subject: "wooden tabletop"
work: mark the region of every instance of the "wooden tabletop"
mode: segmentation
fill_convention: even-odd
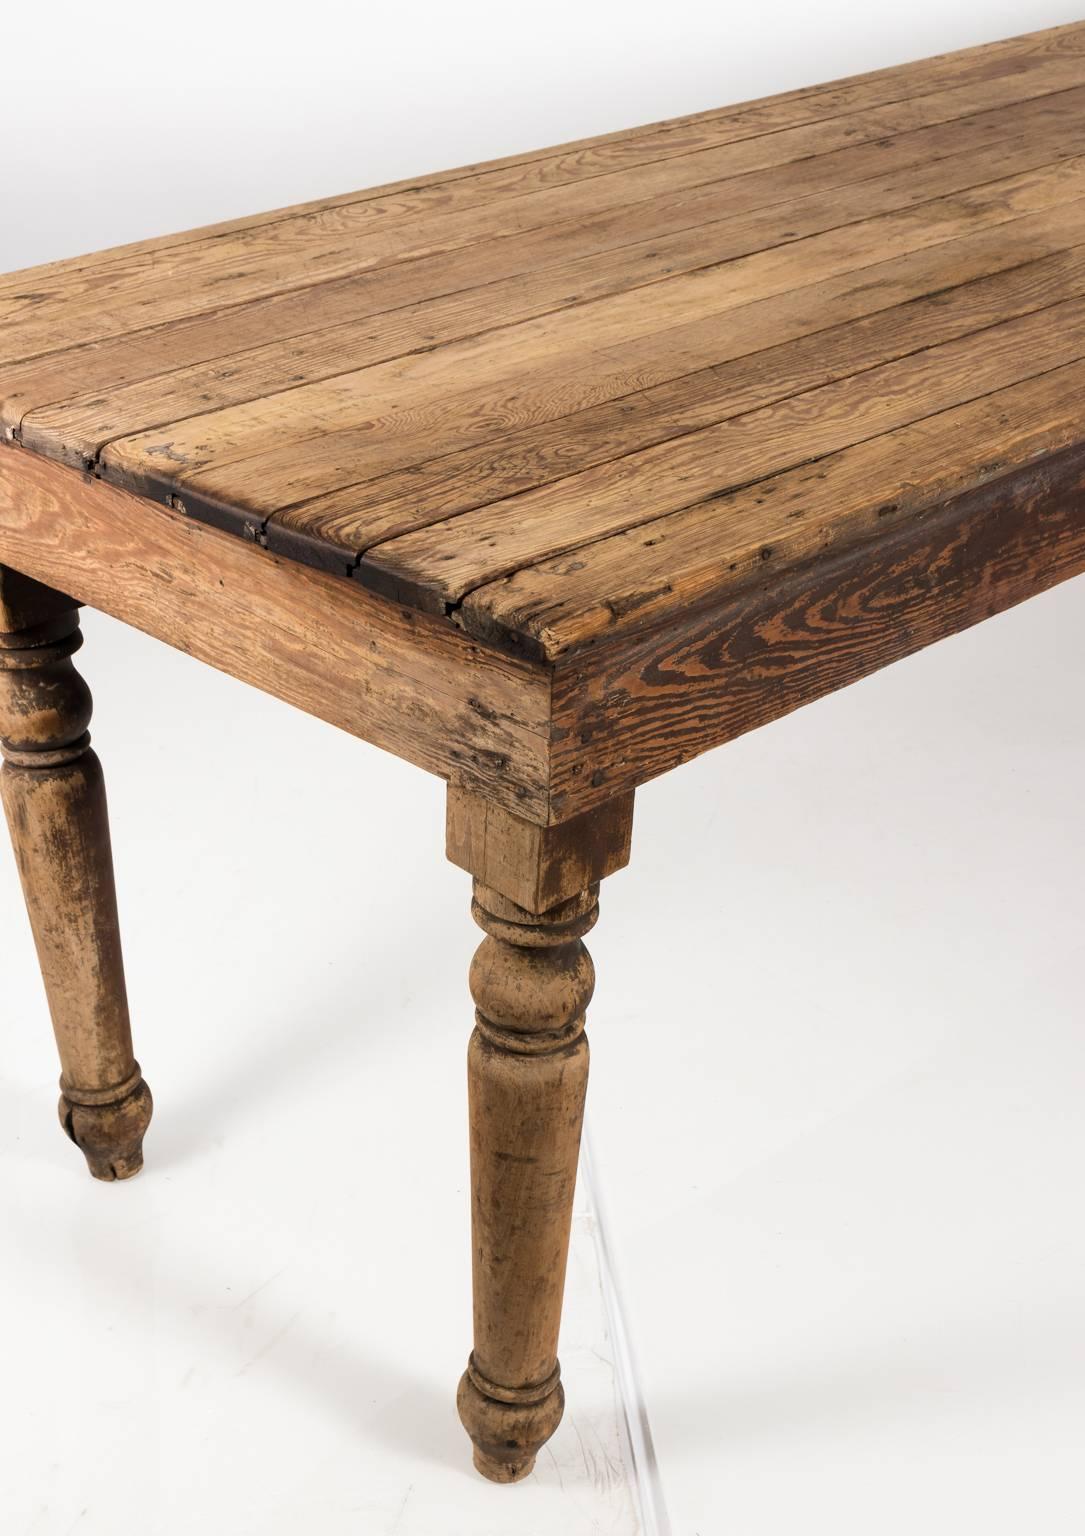
[[[855,542],[893,533],[931,508],[1085,440],[1085,22],[768,99],[43,266],[0,279],[0,424],[27,448],[244,536],[280,555],[329,570],[535,660],[555,660],[603,637],[669,622],[698,604]]]

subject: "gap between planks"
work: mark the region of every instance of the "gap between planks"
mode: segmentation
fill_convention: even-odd
[[[227,310],[217,311],[128,334],[168,342],[174,332],[194,332],[215,317],[227,317],[236,310],[246,311],[245,320],[251,326],[252,312],[267,307],[270,321],[276,324],[276,342],[235,347],[225,352],[217,350],[206,357],[180,365],[141,371],[138,377],[123,378],[114,385],[100,379],[86,386],[75,396],[62,396],[52,400],[33,399],[13,420],[9,407],[0,406],[7,417],[9,434],[26,437],[26,429],[33,417],[40,423],[43,435],[48,435],[48,414],[68,407],[68,414],[84,399],[96,403],[100,395],[111,401],[161,380],[175,379],[188,374],[195,380],[206,376],[209,370],[232,361],[236,367],[240,360],[269,353],[269,364],[279,352],[293,370],[298,367],[297,343],[323,337],[332,338],[337,333],[364,332],[379,326],[380,317],[418,315],[420,333],[424,323],[427,333],[432,333],[434,320],[420,316],[421,310],[462,307],[466,295],[485,295],[489,289],[524,287],[526,274],[518,272],[510,276],[498,276],[477,285],[470,284],[431,298],[409,301],[367,311],[361,318],[351,321],[338,320],[327,325],[307,326],[303,330],[283,331],[273,312],[274,306],[312,291],[315,299],[330,295],[333,301],[340,291],[358,280],[350,277],[317,284],[313,288],[259,298]],[[862,144],[811,156],[807,159],[748,171],[706,184],[700,191],[700,197],[723,195],[724,189],[736,183],[744,186],[752,180],[780,181],[797,165],[808,165],[807,176],[812,176],[815,165],[859,157],[861,165],[872,165],[870,173],[827,180],[823,185],[796,198],[792,187],[748,205],[741,210],[746,217],[779,205],[793,204],[797,207],[831,190],[858,186],[866,182],[884,180],[886,176],[886,151],[903,147],[905,156],[894,169],[901,171],[916,163],[951,162],[988,147],[994,149],[1021,134],[1022,128],[1038,118],[1042,122],[1054,116],[1050,131],[1056,132],[1063,117],[1072,125],[1074,104],[1085,96],[1085,85],[1027,101],[902,133],[888,139],[868,141]],[[697,220],[691,207],[686,220],[664,234],[663,239],[641,237],[609,245],[602,244],[571,261],[560,259],[552,263],[532,267],[532,292],[537,291],[539,272],[546,272],[552,285],[573,286],[581,275],[576,269],[592,263],[601,264],[606,256],[614,257],[617,252],[633,252],[643,245],[658,245],[677,241],[684,234],[689,241],[695,231],[712,229],[714,221]],[[514,310],[507,318],[475,330],[451,328],[448,334],[435,339],[429,334],[416,345],[392,349],[369,359],[365,366],[373,366],[419,352],[427,352],[456,341],[461,341],[575,307],[580,303],[597,302],[607,297],[605,292],[574,303],[529,304],[524,300],[519,314]],[[92,445],[86,443],[62,445],[71,449],[62,460],[81,467],[102,451],[109,442],[129,436],[134,432],[155,429],[197,414],[208,414],[202,407],[199,411],[177,410],[174,406],[167,415],[130,424],[121,431],[108,432]],[[112,349],[124,356],[127,350],[122,345],[126,338],[122,336],[46,356],[65,360],[65,371],[88,366],[97,361],[103,349]],[[923,150],[928,143],[934,148],[949,130],[977,126],[991,118],[989,138],[955,147],[951,137],[949,148],[923,162]],[[671,279],[676,274],[672,265],[642,282],[616,283],[611,291],[614,296]],[[333,368],[327,373],[316,373],[299,381],[299,387],[333,378],[339,374],[357,371],[357,364],[348,369]],[[646,201],[663,206],[677,201],[679,207],[690,199],[680,194],[663,192]],[[15,379],[28,372],[31,384],[38,366],[47,360],[41,357],[15,366]],[[699,263],[694,260],[682,270],[688,274],[719,263],[715,261]],[[253,394],[219,401],[219,409],[242,403]],[[4,384],[9,399],[19,400],[18,392],[11,396],[10,372]]]
[[[328,444],[333,444],[352,431],[351,427],[307,436],[290,433],[289,447],[268,447],[259,453],[252,453],[249,443],[232,455],[223,455],[219,449],[211,469],[195,470],[190,476],[177,471],[156,475],[137,459],[131,464],[117,460],[118,450],[124,443],[137,444],[141,439],[117,439],[101,453],[102,471],[116,482],[150,495],[164,496],[174,493],[193,498],[196,505],[204,498],[213,505],[234,506],[247,522],[254,522],[262,527],[267,518],[273,518],[281,507],[271,507],[264,510],[253,506],[250,496],[237,496],[237,489],[225,496],[212,484],[203,484],[210,478],[222,476],[237,485],[237,468],[252,464],[252,477],[258,485],[266,485],[275,463],[281,458],[291,474],[297,476],[299,463],[304,461],[304,445],[309,444],[322,456]],[[1022,174],[1001,178],[957,194],[918,203],[845,226],[852,230],[867,229],[886,244],[893,240],[894,230],[910,229],[914,230],[913,250],[926,249],[948,242],[928,237],[927,211],[943,204],[945,221],[952,216],[964,197],[980,198],[980,210],[987,209],[988,227],[1009,224],[1036,211],[1037,197],[1041,209],[1054,209],[1075,203],[1062,188],[1085,169],[1085,157],[1078,156]],[[771,280],[755,298],[775,298],[782,303],[782,295],[788,292],[788,273],[800,255],[808,262],[811,253],[803,249],[815,241],[830,241],[825,249],[833,249],[830,238],[841,233],[841,228],[817,232],[807,239],[757,252],[746,252],[706,270],[727,276],[737,263],[745,263],[741,270],[744,277],[749,263],[778,256],[785,259],[781,275]],[[645,331],[635,343],[645,347],[664,343],[668,330]],[[718,311],[721,316],[733,311],[741,299],[741,293],[728,296],[723,293]],[[838,275],[851,269],[830,256],[827,273]],[[449,415],[449,400],[439,393],[435,397],[445,416]],[[570,413],[560,409],[551,419],[562,419]],[[577,365],[581,371],[588,365],[582,356]],[[348,560],[359,551],[354,548],[346,552]],[[325,484],[316,495],[324,495],[329,489]],[[215,418],[193,418],[197,424]],[[865,271],[879,264],[868,261]],[[255,401],[253,406],[264,406],[267,401]],[[867,254],[879,252],[877,245]],[[450,349],[437,349],[439,355]],[[944,233],[940,226],[933,233]],[[234,413],[245,408],[235,406]],[[204,430],[201,424],[193,430]]]
[[[1028,99],[1054,93],[1079,83],[1079,67],[1076,61],[1076,55],[1072,55],[1068,70],[1062,67],[1068,63],[1065,55],[1055,54],[1050,56],[1042,55],[1026,63],[1018,73],[1022,80],[1030,77],[1030,73],[1047,82],[1047,88],[1029,90],[1022,85],[1005,84],[1006,80],[1013,81],[1017,77],[1012,69],[1008,75],[997,74],[990,80],[980,79],[972,97],[957,105],[961,110],[949,110],[941,120],[935,117],[930,121],[944,121],[991,109],[991,93],[996,95],[995,106],[1000,105],[997,89],[1002,82],[1006,87],[1000,103],[1005,105]],[[471,240],[448,242],[447,233],[443,244],[440,240],[432,247],[423,246],[417,249],[405,251],[397,246],[394,253],[392,264],[403,260],[405,256],[416,257],[422,254],[428,249],[432,249],[434,254],[458,249],[475,242]],[[277,284],[262,289],[258,286],[243,296],[244,300],[251,300],[261,295],[294,290],[311,286],[310,282],[285,285]],[[923,95],[903,99],[903,104],[926,101],[929,97],[954,95],[969,91],[970,85],[952,87],[947,90],[930,92],[927,97]],[[119,332],[98,331],[76,338],[80,343],[106,339],[112,334],[132,333],[133,326],[122,326]],[[95,286],[93,312],[97,316],[102,313],[107,295],[102,292],[100,283]],[[184,285],[175,280],[187,274],[175,272],[168,287],[168,292],[176,295]],[[375,259],[367,263],[356,261],[353,268],[360,270],[365,266],[374,269],[388,264]],[[172,318],[178,319],[198,313],[198,308],[190,307],[179,310]],[[543,188],[541,192],[533,192],[524,196],[538,198],[563,189],[559,188]],[[749,141],[772,138],[776,134],[760,131],[749,136]],[[481,231],[474,238],[485,240],[494,238],[493,231]],[[539,222],[542,226],[550,221],[545,215],[545,210],[540,209]],[[43,338],[51,338],[53,334],[52,327],[45,327],[42,331]],[[333,270],[322,272],[322,278],[330,278],[340,274]],[[140,250],[138,246],[128,248],[129,260]],[[626,175],[631,173],[620,170],[606,173],[608,177],[614,175]],[[873,138],[888,130],[880,128],[867,136]],[[857,109],[854,113],[844,114],[845,119],[859,115],[864,109]],[[46,346],[40,355],[45,355],[58,349]],[[44,295],[36,292],[33,296],[36,304]],[[74,323],[78,316],[69,314],[69,324]],[[884,108],[868,109],[868,116]],[[311,251],[306,254],[311,262],[316,253]],[[181,250],[193,250],[194,242]],[[19,354],[24,357],[36,355],[32,352]],[[798,131],[807,126],[818,126],[817,121],[812,125],[801,125]],[[830,124],[838,119],[831,117],[825,121]],[[353,270],[349,263],[342,271]],[[328,204],[329,211],[336,211],[333,205]],[[780,129],[780,133],[793,131],[789,129]],[[589,178],[594,182],[601,178]],[[16,361],[15,355],[8,361]],[[523,200],[514,198],[513,203]],[[501,232],[508,235],[514,231]],[[305,215],[310,218],[316,215]],[[892,107],[894,103],[887,104]]]

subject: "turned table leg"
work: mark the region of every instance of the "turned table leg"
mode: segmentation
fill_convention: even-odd
[[[557,1347],[588,1066],[584,1016],[594,985],[594,969],[582,939],[598,918],[598,880],[628,861],[632,795],[554,829],[535,827],[461,791],[449,790],[448,857],[475,874],[473,915],[486,934],[471,966],[471,989],[478,1012],[468,1054],[473,1239],[474,1345],[458,1394],[459,1415],[473,1442],[475,1467],[493,1481],[512,1482],[529,1475],[540,1449],[559,1425],[564,1404]]]
[[[152,1114],[152,1099],[133,1054],[117,914],[104,784],[100,762],[89,746],[90,692],[70,660],[81,643],[77,612],[72,601],[0,567],[0,748],[4,757],[0,786],[47,995],[62,1066],[60,1112],[63,1128],[84,1153],[93,1176],[107,1180],[131,1177],[142,1167],[142,1141]]]

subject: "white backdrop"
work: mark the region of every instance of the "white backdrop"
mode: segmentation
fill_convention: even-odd
[[[1078,1536],[1085,1519],[1079,1440],[1085,1405],[1085,1233],[1078,1213],[1085,1144],[1085,1032],[1081,1009],[1085,593],[1076,582],[704,759],[640,793],[632,869],[608,882],[597,935],[591,1114],[596,1155],[675,1536],[1002,1532]],[[114,1536],[135,1513],[153,1536],[187,1532],[213,1506],[225,1532],[480,1536],[469,1500],[496,1496],[506,1532],[560,1529],[528,1490],[463,1489],[464,1506],[386,1508],[371,1493],[373,1458],[421,1464],[432,1455],[467,1463],[448,1397],[466,1344],[462,1067],[471,930],[466,878],[442,863],[442,788],[420,774],[92,614],[81,664],[96,693],[95,739],[106,766],[139,1054],[158,1099],[145,1176],[128,1193],[90,1185],[50,1118],[55,1065],[12,863],[0,850],[2,977],[0,1224],[20,1239],[0,1270],[5,1369],[0,1415],[0,1529],[15,1536]],[[1072,19],[1070,8],[973,0],[910,7],[605,3],[259,7],[47,4],[4,21],[0,269],[744,98]],[[316,816],[306,790],[316,759],[324,777]]]

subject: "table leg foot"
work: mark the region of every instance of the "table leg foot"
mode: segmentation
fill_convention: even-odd
[[[560,1423],[564,1408],[564,1394],[560,1382],[538,1402],[511,1403],[492,1398],[477,1385],[478,1373],[469,1368],[461,1379],[457,1400],[459,1415],[473,1442],[473,1460],[475,1468],[490,1481],[505,1483],[521,1481],[534,1469],[537,1450],[549,1440]]]
[[[62,1093],[58,1108],[62,1128],[83,1153],[93,1178],[105,1181],[129,1179],[139,1173],[143,1166],[143,1140],[153,1112],[153,1101],[147,1084],[140,1078],[134,1089],[111,1103],[93,1104],[73,1102]]]

